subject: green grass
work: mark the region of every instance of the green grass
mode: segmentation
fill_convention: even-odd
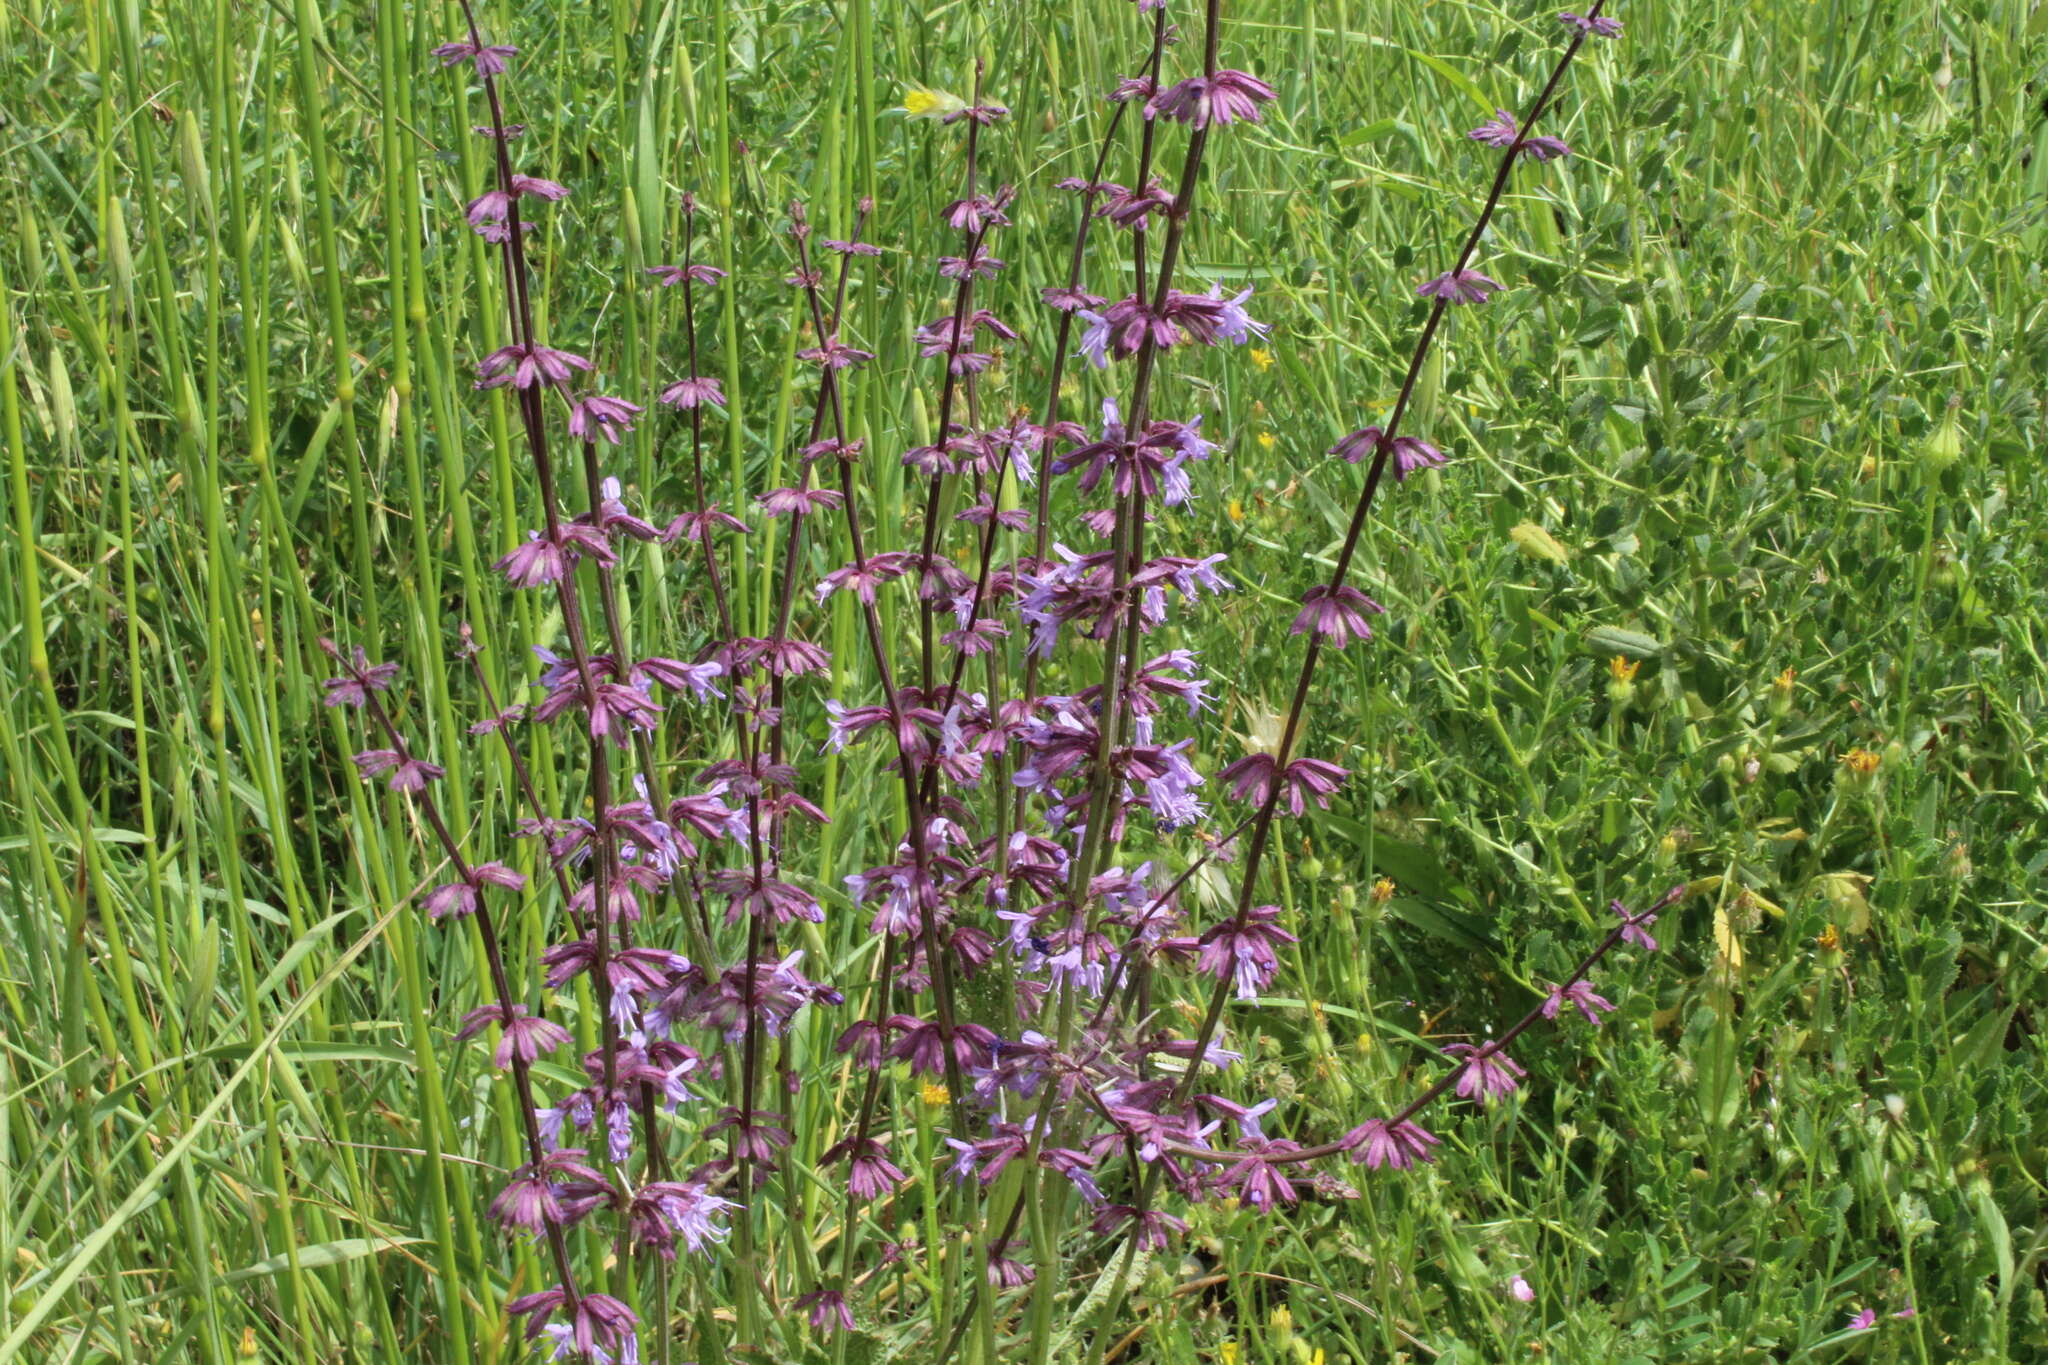
[[[1558,115],[1577,157],[1518,177],[1481,265],[1516,288],[1450,328],[1415,418],[1456,460],[1383,503],[1360,560],[1385,625],[1321,675],[1308,742],[1358,774],[1330,815],[1289,831],[1273,884],[1302,943],[1273,1000],[1229,1015],[1258,1091],[1286,1096],[1282,1130],[1321,1133],[1396,1106],[1436,1073],[1424,1045],[1516,1017],[1590,942],[1610,898],[1696,885],[1657,928],[1667,951],[1602,979],[1622,1010],[1603,1031],[1534,1035],[1526,1100],[1486,1116],[1437,1112],[1441,1163],[1273,1218],[1202,1208],[1183,1256],[1149,1266],[1128,1305],[1126,1361],[2027,1361],[2048,1358],[2044,983],[2048,983],[2047,572],[2042,374],[2048,373],[2048,11],[2009,0],[1918,6],[1709,2],[1621,8],[1629,32],[1572,71]],[[449,1037],[477,996],[472,938],[430,927],[405,904],[437,864],[396,802],[351,780],[347,719],[319,705],[321,634],[407,664],[406,712],[478,857],[513,856],[510,772],[463,732],[483,706],[451,648],[466,619],[501,696],[554,625],[487,572],[534,502],[506,405],[471,393],[468,369],[503,329],[473,284],[494,267],[458,216],[484,178],[461,85],[424,55],[457,29],[453,8],[16,0],[0,11],[0,432],[8,467],[0,697],[0,1362],[456,1361],[525,1359],[499,1305],[536,1281],[483,1215],[515,1133],[483,1056]],[[511,88],[530,166],[576,190],[536,238],[546,327],[636,393],[675,375],[680,305],[637,273],[675,254],[681,190],[700,197],[729,281],[705,322],[733,407],[718,456],[726,502],[776,481],[809,397],[779,212],[795,196],[833,236],[872,193],[885,256],[857,282],[853,341],[878,354],[851,391],[854,426],[890,454],[927,438],[936,392],[908,334],[940,309],[932,221],[957,186],[957,137],[888,113],[911,80],[965,94],[977,56],[1012,116],[988,138],[989,172],[1024,187],[992,307],[1045,333],[1035,291],[1062,271],[1072,205],[1049,182],[1084,170],[1107,87],[1143,50],[1125,3],[720,5],[500,5],[490,33],[523,48]],[[1161,403],[1204,412],[1230,448],[1164,535],[1229,554],[1242,590],[1189,626],[1224,699],[1197,747],[1213,770],[1292,682],[1292,604],[1337,547],[1360,474],[1321,453],[1391,399],[1418,318],[1408,290],[1454,250],[1486,166],[1461,131],[1532,92],[1555,36],[1542,5],[1249,0],[1227,6],[1226,58],[1280,87],[1269,122],[1217,140],[1189,248],[1194,276],[1252,283],[1275,332],[1261,354],[1176,368]],[[838,818],[806,869],[829,887],[896,837],[865,796],[887,777],[872,746],[811,772]],[[694,579],[651,553],[627,573],[641,639],[702,638]],[[915,1250],[853,1352],[921,1360],[931,1320]],[[664,516],[682,507],[684,435],[650,422],[614,464]],[[865,915],[835,905],[809,964],[830,980],[865,972]],[[1046,356],[1024,345],[982,387],[985,411],[1031,402]],[[830,623],[850,696],[868,686],[845,599]],[[766,618],[772,538],[735,583],[744,611]],[[538,781],[553,796],[578,763],[533,735]],[[876,464],[874,518],[902,524],[901,473]],[[535,899],[509,932],[538,947],[554,914]],[[719,1312],[716,1271],[690,1271],[685,1302]],[[1615,656],[1641,664],[1626,703],[1608,688]],[[806,1359],[800,1331],[760,1359]]]

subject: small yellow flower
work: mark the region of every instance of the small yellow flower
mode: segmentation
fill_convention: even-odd
[[[1257,436],[1258,442],[1263,449],[1270,450],[1274,448],[1277,443],[1277,437],[1270,431],[1260,431]]]
[[[939,1108],[950,1104],[951,1095],[945,1086],[928,1081],[921,1085],[920,1098],[928,1108]]]
[[[967,108],[966,101],[954,94],[913,84],[907,87],[901,109],[907,117],[915,119],[937,119],[952,113],[957,113]]]
[[[1640,661],[1632,661],[1622,655],[1617,655],[1610,658],[1609,669],[1612,679],[1618,683],[1628,683],[1633,681],[1641,667]]]
[[[1251,361],[1260,371],[1269,370],[1274,363],[1274,358],[1271,352],[1262,348],[1253,347],[1249,350],[1248,354]]]
[[[1839,933],[1835,925],[1829,924],[1820,935],[1816,937],[1815,944],[1822,952],[1833,952],[1838,950],[1840,946],[1840,938]]]
[[[1226,514],[1233,523],[1242,523],[1245,518],[1245,510],[1241,499],[1234,497],[1228,501],[1226,508]]]
[[[1383,876],[1375,880],[1370,890],[1370,902],[1376,905],[1384,905],[1392,899],[1396,890],[1395,884],[1388,878]]]
[[[1240,1353],[1237,1343],[1233,1340],[1220,1343],[1217,1358],[1221,1365],[1239,1365]]]
[[[1851,774],[1860,778],[1869,778],[1875,774],[1881,762],[1880,755],[1856,746],[1841,756],[1840,761]]]

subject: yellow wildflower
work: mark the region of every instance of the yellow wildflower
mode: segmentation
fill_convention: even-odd
[[[1274,362],[1274,358],[1271,352],[1262,348],[1253,347],[1249,350],[1248,354],[1251,361],[1259,370],[1264,371],[1270,369]]]
[[[951,1096],[946,1087],[926,1080],[921,1086],[920,1098],[927,1107],[934,1108],[943,1107],[950,1103]]]
[[[911,83],[906,89],[901,109],[906,116],[915,119],[938,119],[948,114],[957,113],[967,108],[967,102],[958,96]]]

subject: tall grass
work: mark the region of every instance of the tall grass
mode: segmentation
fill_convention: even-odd
[[[1319,1133],[1417,1094],[1437,1048],[1520,1011],[1567,966],[1638,852],[1696,894],[1659,925],[1667,953],[1595,1044],[1525,1051],[1533,1098],[1455,1127],[1438,1167],[1274,1219],[1198,1210],[1184,1260],[1155,1263],[1132,1287],[1120,1360],[1428,1359],[2031,1360],[2048,1348],[2042,1289],[2043,688],[2041,211],[2048,180],[2039,13],[1991,0],[1939,10],[1820,4],[1630,7],[1628,43],[1575,77],[1572,164],[1515,182],[1498,246],[1537,285],[1462,316],[1416,390],[1417,416],[1463,463],[1428,480],[1427,513],[1374,527],[1359,556],[1389,614],[1372,652],[1340,662],[1315,717],[1354,784],[1275,851],[1297,960],[1241,1023],[1255,1079]],[[0,1360],[514,1360],[502,1318],[500,1254],[482,1215],[515,1131],[481,1057],[449,1046],[477,949],[403,910],[440,856],[348,776],[345,722],[319,704],[317,637],[338,633],[406,663],[421,748],[449,766],[450,825],[489,846],[520,812],[503,758],[465,742],[477,690],[447,648],[457,603],[506,601],[487,573],[533,501],[508,406],[475,407],[465,367],[505,339],[472,284],[493,265],[451,216],[488,181],[455,87],[417,74],[452,19],[435,8],[87,3],[0,10],[7,168],[0,428],[9,468],[0,935]],[[555,337],[617,337],[616,370],[644,386],[671,365],[677,301],[636,274],[679,236],[687,167],[728,279],[707,314],[729,401],[718,497],[775,485],[807,391],[777,214],[795,196],[831,236],[872,196],[871,240],[907,254],[957,185],[956,142],[891,114],[909,81],[966,94],[980,60],[1010,110],[989,173],[1038,188],[1101,139],[1100,92],[1148,37],[1128,7],[848,4],[503,8],[485,21],[521,47],[531,154],[591,188],[562,206],[535,299]],[[1330,566],[1359,476],[1321,453],[1394,385],[1414,327],[1407,284],[1450,254],[1475,205],[1463,129],[1518,99],[1550,16],[1507,5],[1250,4],[1232,7],[1231,44],[1282,93],[1262,128],[1215,147],[1193,277],[1255,284],[1277,330],[1255,357],[1178,380],[1188,407],[1246,415],[1184,531],[1231,553],[1246,590],[1199,627],[1231,730],[1256,734],[1290,685],[1274,624]],[[890,254],[851,305],[876,356],[847,416],[879,448],[926,444],[937,420],[909,334],[931,300],[913,256]],[[1063,270],[1068,206],[1041,192],[1021,199],[992,306],[1017,313]],[[626,457],[648,499],[683,505],[674,433],[643,424]],[[822,798],[835,816],[887,800],[879,749],[831,761]],[[863,976],[866,917],[834,905],[813,949],[825,978]],[[547,609],[522,601],[478,663],[506,696]],[[765,622],[781,545],[761,538],[732,578],[736,611]],[[822,882],[880,860],[865,821],[842,820],[819,852]],[[651,620],[690,609],[681,578],[651,559],[630,586]],[[929,1229],[870,1228],[911,1250],[881,1292],[917,1297]],[[923,1339],[867,1324],[844,1358],[882,1359]],[[535,733],[534,779],[552,800],[575,762]],[[857,687],[859,620],[842,598],[830,643]],[[900,525],[921,494],[882,466],[877,504]],[[1033,392],[1023,366],[984,378],[991,405]]]

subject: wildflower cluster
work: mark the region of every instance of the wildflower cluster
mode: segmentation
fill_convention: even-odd
[[[489,1206],[505,1232],[543,1253],[546,1281],[507,1306],[554,1359],[638,1362],[644,1336],[715,1330],[712,1314],[679,1312],[665,1274],[654,1292],[609,1292],[687,1254],[697,1288],[736,1305],[733,1350],[760,1343],[776,1302],[794,1302],[818,1333],[845,1330],[873,1311],[870,1271],[907,1250],[867,1244],[872,1205],[919,1196],[961,1232],[976,1288],[931,1353],[942,1359],[972,1326],[994,1360],[992,1301],[1020,1293],[1041,1324],[1065,1271],[1064,1218],[1153,1252],[1186,1227],[1175,1207],[1229,1196],[1258,1211],[1285,1208],[1305,1181],[1336,1188],[1323,1157],[1394,1171],[1434,1160],[1439,1142],[1415,1117],[1445,1090],[1484,1106],[1512,1095],[1528,1075],[1505,1051],[1537,1019],[1610,1010],[1588,975],[1618,943],[1656,949],[1648,928],[1678,893],[1619,922],[1576,971],[1497,1040],[1445,1049],[1451,1066],[1418,1100],[1318,1144],[1266,1132],[1277,1102],[1234,1099],[1203,1080],[1239,1061],[1222,1028],[1227,1005],[1267,992],[1295,935],[1258,891],[1274,820],[1328,806],[1350,775],[1335,761],[1295,753],[1320,653],[1370,642],[1382,605],[1346,579],[1380,481],[1448,463],[1439,447],[1399,428],[1446,307],[1483,303],[1503,287],[1471,264],[1513,163],[1566,156],[1562,141],[1530,134],[1582,42],[1619,31],[1596,3],[1525,118],[1502,111],[1470,137],[1503,154],[1491,197],[1453,267],[1417,288],[1433,306],[1393,412],[1331,450],[1368,473],[1332,578],[1307,592],[1291,625],[1306,653],[1278,744],[1205,775],[1195,756],[1212,684],[1174,634],[1184,616],[1233,586],[1222,556],[1175,543],[1163,514],[1188,502],[1219,443],[1199,412],[1169,415],[1159,401],[1173,356],[1262,338],[1251,292],[1181,281],[1209,140],[1261,119],[1274,88],[1219,61],[1219,3],[1206,7],[1199,64],[1169,83],[1175,36],[1165,4],[1143,0],[1151,47],[1118,87],[1091,173],[1059,182],[1077,198],[1074,252],[1038,319],[999,316],[980,294],[1000,275],[1016,187],[986,182],[982,143],[1005,127],[1001,105],[920,91],[912,109],[958,131],[962,171],[930,311],[913,335],[938,401],[929,440],[903,451],[873,449],[847,399],[872,357],[847,309],[848,282],[876,256],[863,203],[844,238],[819,238],[801,202],[783,218],[811,412],[785,482],[731,508],[706,496],[705,435],[727,398],[699,355],[699,292],[724,288],[724,271],[695,260],[698,206],[685,196],[678,260],[646,270],[649,286],[681,294],[676,373],[640,394],[608,393],[596,360],[550,345],[530,301],[529,219],[571,191],[516,167],[502,84],[517,50],[470,32],[434,54],[475,74],[490,108],[493,185],[467,205],[466,222],[498,253],[509,341],[477,362],[476,387],[512,405],[540,493],[532,527],[495,565],[510,588],[535,594],[560,634],[537,642],[530,695],[501,708],[476,667],[487,718],[473,727],[516,775],[536,883],[502,861],[471,862],[433,797],[444,770],[410,748],[392,698],[397,669],[335,646],[328,702],[362,710],[371,738],[355,767],[408,798],[450,870],[420,901],[430,917],[476,925],[489,979],[455,1037],[485,1039],[513,1088],[521,1154]],[[874,946],[864,981],[815,981],[807,956],[837,892],[806,872],[829,816],[809,778],[817,755],[874,748],[894,790],[882,858],[842,882]],[[687,435],[689,504],[660,518],[635,509],[604,457],[662,407]],[[655,654],[635,640],[623,570],[663,550],[701,596],[700,637]],[[833,1239],[810,1237],[778,1279],[755,1256],[771,1208],[808,1209],[813,1170],[829,1172],[842,1213]],[[1035,351],[1047,371],[1043,408],[989,414],[982,380],[1011,350]],[[780,547],[766,611],[740,611],[731,591],[742,538],[773,523]],[[893,1069],[907,1072],[944,1117],[939,1166],[924,1161],[891,1103]],[[526,753],[539,726],[559,730],[581,788],[571,805],[544,801]],[[899,541],[876,523],[873,481],[882,460],[901,460],[922,512]],[[532,961],[516,958],[500,926],[525,894],[541,895],[551,939]],[[1194,1030],[1166,1028],[1151,1004],[1173,976],[1191,976],[1209,996]],[[1240,865],[1229,911],[1203,920],[1184,888],[1210,862]],[[862,669],[835,669],[820,616],[850,599]],[[1087,425],[1062,409],[1069,359],[1083,360],[1106,391]],[[818,1040],[848,1068],[842,1094],[803,1093]],[[811,550],[842,542],[850,558],[811,581]],[[1116,266],[1091,278],[1088,244],[1110,233]],[[831,696],[831,678],[859,676],[869,691]],[[619,1267],[578,1252],[614,1245]],[[1120,1303],[1126,1254],[1103,1311]]]

